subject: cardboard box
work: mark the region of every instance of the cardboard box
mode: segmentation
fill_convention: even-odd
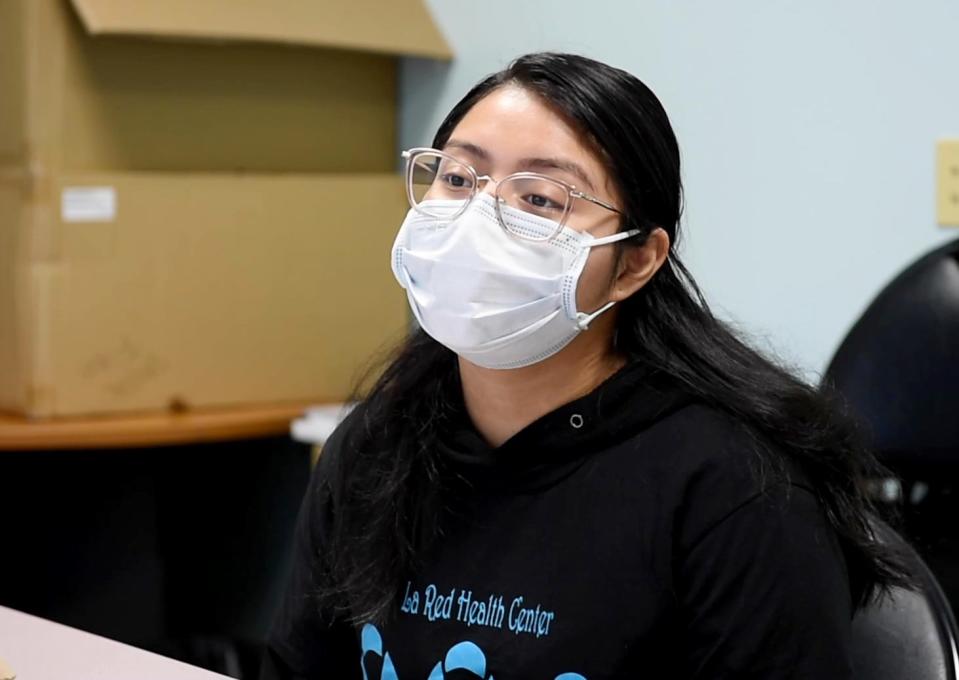
[[[301,400],[342,400],[371,356],[399,338],[406,324],[406,306],[388,266],[389,246],[406,209],[401,180],[395,173],[395,55],[450,56],[419,0],[380,3],[369,0],[167,0],[158,4],[117,0],[0,0],[0,408],[37,416],[68,415]]]

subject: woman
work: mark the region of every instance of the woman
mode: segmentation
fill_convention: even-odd
[[[412,335],[370,393],[326,445],[301,514],[293,576],[266,658],[266,676],[430,680],[445,678],[596,680],[603,678],[849,678],[849,624],[854,609],[903,576],[895,561],[872,540],[860,481],[876,469],[848,426],[821,395],[753,351],[712,315],[676,254],[682,192],[678,146],[666,115],[654,94],[633,75],[577,55],[530,54],[479,83],[449,112],[430,148],[407,151],[410,211],[397,236],[391,264],[422,329]]]

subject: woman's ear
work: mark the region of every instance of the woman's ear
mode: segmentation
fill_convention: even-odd
[[[618,272],[611,285],[610,300],[621,301],[626,299],[647,284],[664,263],[669,253],[670,243],[669,235],[661,228],[656,227],[651,233],[643,245],[634,247],[628,245],[622,252],[618,266]]]

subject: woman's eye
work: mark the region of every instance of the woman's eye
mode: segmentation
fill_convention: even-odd
[[[470,188],[470,180],[467,176],[451,173],[446,173],[441,176],[441,181],[446,185],[453,188]]]
[[[536,208],[542,210],[558,210],[562,209],[562,206],[549,198],[545,196],[537,194],[530,194],[524,197],[524,199],[527,203]]]

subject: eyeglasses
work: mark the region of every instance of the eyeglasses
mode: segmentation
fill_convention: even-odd
[[[412,209],[427,216],[452,221],[463,213],[478,193],[481,183],[492,182],[496,185],[494,196],[498,221],[507,232],[524,240],[547,241],[553,238],[564,226],[571,212],[575,199],[582,199],[621,215],[621,211],[606,202],[578,190],[574,186],[555,178],[532,172],[517,172],[497,181],[488,175],[479,175],[472,166],[443,151],[427,148],[414,148],[401,153],[406,160],[406,185],[408,198]],[[503,205],[527,214],[549,219],[557,224],[556,230],[544,237],[534,236],[504,216]]]

